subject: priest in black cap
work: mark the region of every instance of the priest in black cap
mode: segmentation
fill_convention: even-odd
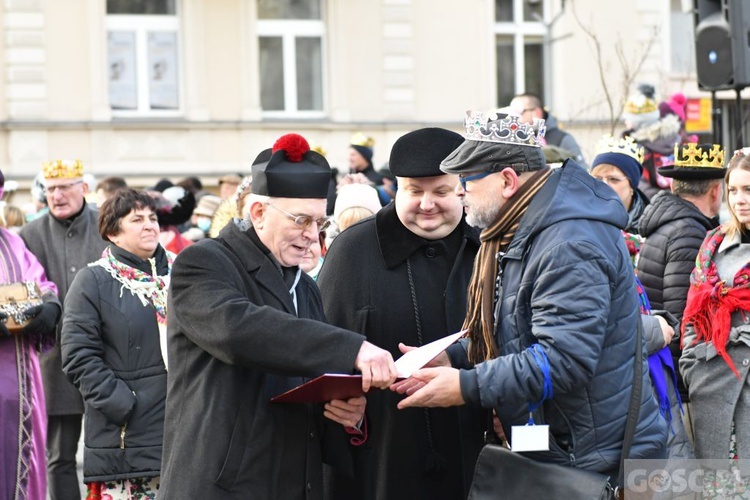
[[[460,330],[466,311],[466,292],[479,242],[477,233],[465,223],[461,203],[455,192],[458,176],[441,173],[440,162],[465,140],[457,133],[439,128],[425,128],[408,133],[397,140],[391,152],[389,166],[399,185],[395,200],[373,216],[350,227],[336,238],[329,249],[317,282],[321,290],[326,315],[330,323],[362,333],[369,341],[385,348],[395,357],[400,356],[399,344],[419,346]],[[466,497],[487,421],[484,413],[470,408],[397,410],[396,405],[401,396],[389,391],[377,391],[367,396],[367,441],[353,448],[355,478],[348,478],[330,470],[328,499],[451,500]]]
[[[391,354],[366,341],[363,335],[324,323],[321,299],[314,281],[299,269],[299,262],[327,224],[325,213],[330,168],[324,158],[310,149],[305,138],[292,133],[276,141],[269,159],[253,165],[248,222],[237,220],[227,224],[216,239],[205,239],[185,249],[174,261],[168,307],[168,350],[170,357],[160,498],[283,499],[323,499],[322,460],[334,457],[344,464],[348,452],[345,431],[364,439],[363,422],[365,397],[331,401],[324,405],[309,403],[270,403],[269,399],[323,373],[362,373],[363,389],[388,387],[397,375]]]

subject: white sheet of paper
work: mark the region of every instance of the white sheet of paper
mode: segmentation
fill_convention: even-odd
[[[525,425],[523,426],[512,426],[511,431],[511,450],[514,452],[545,451],[549,450],[549,425]]]
[[[408,378],[416,371],[422,368],[434,358],[464,335],[469,330],[463,330],[434,341],[404,354],[395,362],[397,373],[399,377]]]

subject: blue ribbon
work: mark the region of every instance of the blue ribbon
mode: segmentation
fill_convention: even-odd
[[[542,372],[544,378],[543,385],[543,391],[541,399],[536,403],[529,403],[529,420],[527,425],[534,425],[533,413],[544,401],[552,398],[553,393],[553,389],[550,371],[550,366],[548,358],[544,349],[540,344],[535,344],[528,348],[538,366]]]

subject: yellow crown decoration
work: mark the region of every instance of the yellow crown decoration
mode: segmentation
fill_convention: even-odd
[[[313,144],[310,149],[316,152],[322,156],[325,157],[327,156],[327,150],[321,145],[317,144]]]
[[[686,144],[679,144],[675,145],[674,154],[675,157],[674,166],[682,168],[724,168],[724,164],[725,154],[720,145],[716,144],[706,144],[688,143]]]
[[[82,161],[78,159],[74,160],[64,160],[58,159],[52,162],[43,162],[43,175],[45,179],[67,179],[82,178],[84,174]]]
[[[374,144],[374,138],[367,136],[360,132],[356,132],[351,138],[350,144],[369,148],[373,148]]]
[[[629,135],[621,138],[616,138],[611,135],[607,134],[602,137],[597,145],[596,152],[597,155],[605,153],[617,153],[626,155],[636,160],[639,164],[643,164],[645,156],[645,149],[637,143]]]

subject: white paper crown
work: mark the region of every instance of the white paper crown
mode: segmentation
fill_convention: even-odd
[[[596,154],[611,153],[617,153],[626,155],[631,157],[641,164],[643,164],[645,153],[645,149],[637,143],[629,135],[621,138],[616,138],[612,135],[606,134],[600,140],[596,149]]]
[[[496,113],[489,113],[486,117],[484,112],[474,111],[467,111],[465,121],[466,132],[465,139],[470,140],[504,143],[519,145],[540,147],[546,131],[545,119],[533,118],[533,123],[521,122],[521,116],[513,114],[505,114],[502,118]]]

